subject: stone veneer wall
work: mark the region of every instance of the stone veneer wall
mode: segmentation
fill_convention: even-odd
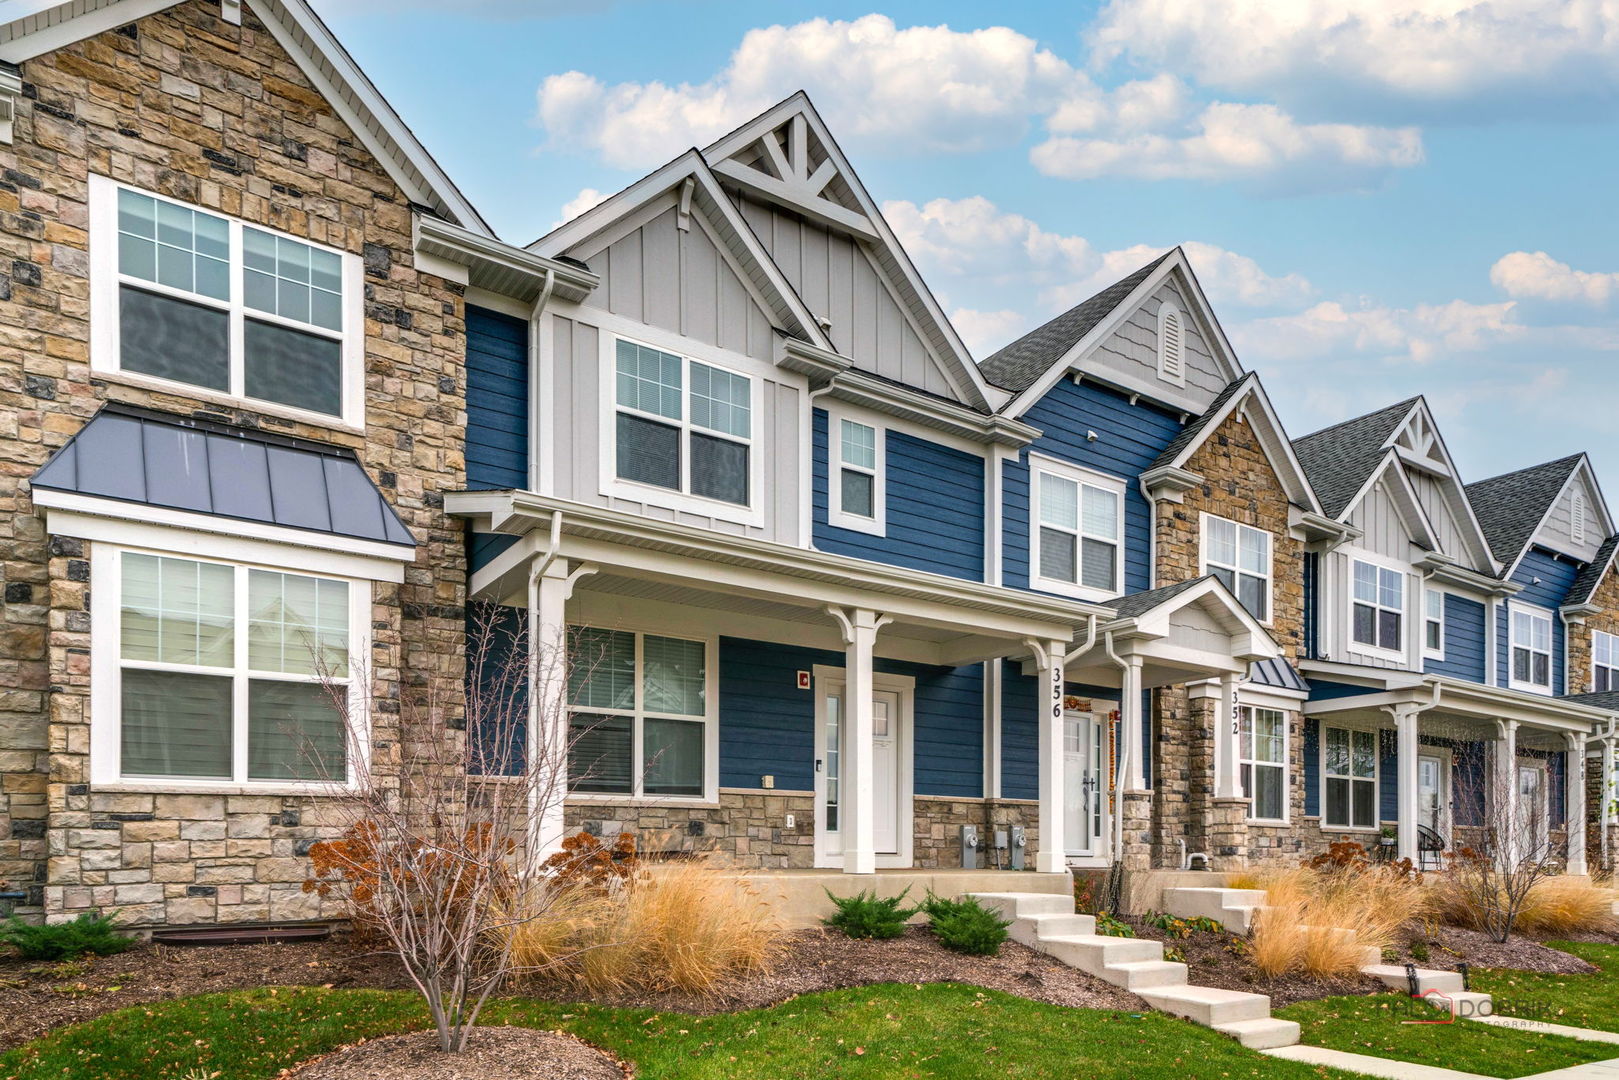
[[[1607,633],[1619,635],[1619,573],[1610,568],[1605,574],[1591,598],[1591,603],[1601,608],[1596,613],[1586,616],[1581,622],[1568,624],[1566,644],[1566,694],[1578,694],[1593,691],[1592,678],[1593,631],[1599,630]]]
[[[318,903],[298,891],[308,863],[300,854],[323,830],[321,801],[253,794],[224,797],[96,792],[88,786],[89,543],[47,534],[31,504],[25,480],[106,401],[121,401],[353,447],[421,544],[403,585],[375,585],[371,668],[378,702],[374,748],[384,769],[395,741],[401,677],[457,710],[461,685],[465,562],[460,527],[442,514],[442,492],[464,487],[463,289],[412,267],[412,212],[406,197],[339,119],[248,7],[239,28],[221,21],[217,2],[195,0],[26,62],[13,146],[0,147],[0,561],[4,600],[0,651],[0,877],[31,890],[23,913],[63,919],[88,908],[116,906],[131,925],[296,918],[319,914]],[[285,419],[180,393],[157,392],[89,369],[87,176],[93,172],[361,255],[365,263],[366,427],[363,433]]]

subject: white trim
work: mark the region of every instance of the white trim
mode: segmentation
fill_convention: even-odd
[[[47,531],[58,534],[118,543],[167,543],[182,551],[233,545],[238,555],[219,555],[223,558],[271,557],[277,565],[295,565],[302,559],[332,572],[395,582],[403,581],[403,565],[416,561],[415,547],[356,539],[327,533],[296,529],[195,512],[166,509],[118,500],[38,488],[31,493],[34,506],[46,509]],[[342,560],[344,569],[338,569],[335,560]]]
[[[533,313],[533,305],[504,295],[476,287],[468,286],[465,291],[464,298],[466,305],[481,308],[527,321]]]
[[[1166,300],[1160,304],[1157,319],[1157,374],[1160,379],[1178,387],[1184,387],[1186,383],[1186,318],[1178,304]],[[1166,325],[1172,318],[1175,324],[1175,346],[1173,352],[1168,345],[1169,338],[1166,332]]]
[[[1274,616],[1274,553],[1276,537],[1266,530],[1204,511],[1199,514],[1199,558],[1200,574],[1210,574],[1212,565],[1232,572],[1234,585],[1228,590],[1241,602],[1235,583],[1240,576],[1262,577],[1265,590],[1265,617],[1257,619],[1262,626],[1271,627]],[[1213,519],[1233,526],[1236,530],[1236,558],[1233,564],[1212,564],[1208,555],[1209,523]],[[1244,531],[1256,533],[1265,538],[1265,569],[1263,575],[1256,575],[1252,572],[1241,568],[1241,539]]]
[[[24,29],[0,46],[0,60],[19,65],[33,58],[65,47],[79,41],[136,21],[178,5],[179,0],[122,0],[79,15],[50,19],[56,12],[48,8],[37,9],[18,21],[26,23],[31,19],[39,25],[36,29]],[[64,3],[57,8],[68,8],[76,5]]]
[[[370,695],[364,681],[374,676],[370,665],[373,592],[371,580],[327,573],[320,576],[346,583],[349,612],[349,729],[345,734],[346,753],[351,755],[346,783],[277,780],[260,783],[246,778],[248,719],[244,699],[247,678],[246,570],[261,568],[281,573],[308,574],[308,567],[217,558],[138,545],[97,544],[91,550],[91,681],[90,782],[97,791],[105,785],[119,790],[182,793],[294,793],[306,795],[339,794],[356,790],[365,771],[357,763],[368,759],[371,745]],[[213,562],[233,568],[236,659],[228,674],[237,681],[233,719],[233,777],[228,780],[202,780],[179,777],[126,777],[121,771],[121,619],[117,616],[121,606],[122,557],[127,552]],[[192,670],[171,665],[141,664],[148,668]]]
[[[1539,795],[1542,803],[1538,820],[1540,829],[1545,835],[1536,838],[1537,848],[1549,846],[1552,824],[1551,819],[1550,758],[1526,755],[1516,755],[1512,777],[1514,805],[1517,809],[1518,819],[1517,828],[1521,829],[1537,820],[1525,812],[1521,802],[1521,770],[1531,768],[1540,772]],[[1564,792],[1565,798],[1563,827],[1568,830],[1567,793],[1572,779],[1565,759]]]
[[[884,425],[848,415],[842,410],[834,407],[827,410],[827,447],[828,526],[886,537],[886,447],[888,432]],[[872,478],[873,514],[868,517],[845,511],[842,504],[842,473],[846,470],[864,474]],[[846,463],[842,457],[842,427],[846,423],[867,428],[874,434],[874,468]]]
[[[1448,620],[1446,614],[1446,602],[1447,590],[1436,586],[1426,584],[1422,586],[1421,639],[1422,656],[1426,659],[1444,660],[1446,653],[1446,636],[1448,632]],[[1428,600],[1431,595],[1439,598],[1439,611],[1437,621],[1439,625],[1439,644],[1436,648],[1428,644],[1428,623],[1434,620],[1427,609]]]
[[[1543,607],[1514,599],[1507,602],[1508,637],[1507,673],[1509,689],[1527,693],[1551,696],[1555,682],[1555,664],[1557,648],[1556,636],[1559,624],[1553,612]],[[1533,656],[1541,654],[1541,650],[1534,649],[1532,640],[1526,644],[1519,642],[1516,615],[1521,613],[1533,620],[1543,621],[1547,628],[1547,649],[1543,652],[1547,659],[1547,682],[1543,684],[1516,678],[1515,654],[1520,647],[1530,654],[1531,672],[1533,668]]]
[[[1418,775],[1418,796],[1420,801],[1420,759],[1424,757],[1437,759],[1441,765],[1439,778],[1440,788],[1440,806],[1442,827],[1438,830],[1447,843],[1454,846],[1455,832],[1453,800],[1454,751],[1451,747],[1421,743],[1419,738],[1418,753],[1419,762]]]
[[[914,860],[915,814],[914,772],[915,742],[914,734],[915,680],[909,676],[872,672],[872,690],[898,694],[900,707],[896,723],[896,750],[899,773],[895,808],[897,853],[877,853],[877,868],[910,868]],[[847,684],[847,668],[840,666],[816,664],[812,669],[814,692],[814,761],[819,762],[826,758],[826,700],[835,689],[844,690]],[[814,867],[819,868],[842,868],[843,851],[831,851],[829,834],[825,826],[825,771],[816,767],[814,774]]]
[[[1345,639],[1349,653],[1395,660],[1401,667],[1409,667],[1411,658],[1410,641],[1411,574],[1408,567],[1374,554],[1366,553],[1358,549],[1345,549],[1348,573],[1346,577]],[[1383,571],[1392,571],[1399,575],[1401,583],[1401,605],[1399,609],[1401,644],[1398,649],[1391,649],[1375,644],[1369,644],[1356,640],[1354,624],[1356,606],[1367,602],[1358,600],[1355,593],[1355,563],[1363,563],[1379,570],[1379,600],[1371,605],[1374,613],[1374,632],[1378,631],[1376,613],[1397,610],[1381,605],[1381,575]]]
[[[606,331],[598,333],[600,413],[597,419],[599,474],[599,494],[606,498],[625,500],[756,528],[766,525],[763,474],[773,448],[768,445],[762,388],[765,379],[753,366],[738,362],[736,355],[701,347],[682,337],[678,348],[665,343],[669,336],[654,333],[633,335]],[[691,365],[694,361],[749,380],[749,435],[745,438],[720,432],[704,432],[724,441],[747,446],[749,505],[743,506],[690,493],[690,433],[696,429],[690,421]],[[616,385],[616,344],[621,340],[676,356],[681,360],[681,417],[674,419],[618,405]],[[616,417],[621,411],[679,430],[681,487],[678,491],[619,477],[617,469]]]
[[[1251,790],[1247,793],[1250,812],[1246,819],[1251,824],[1275,826],[1290,825],[1291,817],[1292,768],[1291,745],[1292,714],[1296,709],[1296,703],[1290,708],[1283,708],[1244,699],[1243,690],[1238,689],[1238,713],[1251,716],[1255,709],[1275,713],[1281,717],[1282,745],[1280,762],[1262,762],[1244,755],[1245,743],[1242,718],[1239,714],[1237,749],[1238,753],[1237,762],[1239,782],[1242,768],[1246,766],[1253,770],[1259,768],[1279,768],[1282,774],[1281,797],[1282,813],[1279,818],[1261,817],[1251,813],[1258,801]]]
[[[90,350],[91,370],[98,375],[110,375],[174,394],[220,401],[254,410],[268,411],[316,424],[365,430],[365,334],[363,264],[359,257],[326,244],[95,174],[88,177],[91,333]],[[222,300],[120,273],[117,197],[121,189],[173,206],[215,218],[227,224],[229,297]],[[229,389],[224,391],[121,369],[120,294],[127,287],[226,314],[229,331]],[[341,299],[342,327],[337,331],[248,307],[244,297],[243,229],[250,229],[336,256],[340,260],[343,294]],[[341,406],[339,414],[328,414],[246,395],[245,326],[247,322],[290,329],[309,336],[339,343]]]
[[[1116,598],[1124,592],[1124,557],[1127,504],[1127,482],[1123,479],[1060,459],[1030,452],[1028,456],[1029,526],[1029,582],[1031,588],[1083,600],[1103,602]],[[1078,583],[1044,577],[1041,573],[1040,531],[1042,527],[1039,484],[1042,473],[1080,485],[1077,506],[1080,522],[1074,534],[1076,539],[1076,580],[1080,575],[1083,553],[1083,487],[1088,486],[1114,494],[1117,499],[1117,535],[1111,538],[1092,537],[1114,545],[1114,587],[1110,589],[1088,587]]]
[[[1323,721],[1319,724],[1318,746],[1319,814],[1320,826],[1324,831],[1378,833],[1381,829],[1381,729],[1373,724],[1360,724],[1335,720],[1330,723]],[[1373,824],[1369,826],[1328,823],[1328,779],[1344,779],[1350,781],[1348,807],[1351,821],[1354,815],[1354,784],[1366,782],[1368,778],[1327,773],[1327,735],[1330,730],[1350,731],[1350,762],[1353,769],[1353,733],[1369,733],[1373,739],[1373,774],[1370,779],[1373,786]]]

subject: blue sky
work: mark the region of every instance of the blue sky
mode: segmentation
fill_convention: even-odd
[[[522,244],[691,145],[703,143],[796,89],[805,87],[975,354],[981,356],[1177,243],[1183,243],[1245,365],[1261,372],[1293,436],[1417,393],[1426,393],[1468,480],[1586,449],[1602,472],[1619,468],[1619,398],[1612,370],[1619,357],[1619,232],[1612,206],[1619,173],[1619,11],[1599,0],[1122,0],[1083,4],[613,2],[564,4],[554,0],[313,0],[342,41],[503,237]]]

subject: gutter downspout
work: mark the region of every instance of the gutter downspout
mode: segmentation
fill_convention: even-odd
[[[1122,728],[1123,706],[1121,681],[1120,724],[1117,759],[1114,770],[1114,810],[1111,821],[1111,855],[1113,867],[1122,873],[1122,851],[1124,778],[1128,773],[1131,740],[1125,737]],[[1105,651],[1109,659],[1123,672],[1129,666],[1115,652],[1112,631],[1104,631],[1103,642]]]

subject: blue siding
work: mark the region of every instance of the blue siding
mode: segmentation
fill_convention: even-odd
[[[982,582],[985,563],[985,465],[982,457],[893,430],[880,432],[884,440],[886,537],[828,525],[828,413],[815,410],[813,434],[813,533],[815,546],[824,551]]]
[[[1319,643],[1319,619],[1318,604],[1319,582],[1319,554],[1314,552],[1305,552],[1303,557],[1304,625],[1304,647],[1306,657],[1312,659],[1318,658],[1320,654]]]
[[[844,653],[727,637],[720,640],[720,780],[721,786],[758,788],[761,775],[775,775],[777,789],[805,791],[814,788],[814,692],[797,689],[796,672],[820,665],[843,667]],[[874,670],[915,678],[914,787],[916,794],[973,797],[982,795],[982,667],[970,665],[954,669],[877,659]]]
[[[1127,480],[1125,494],[1125,593],[1150,588],[1150,510],[1135,481],[1182,428],[1178,418],[1142,401],[1131,406],[1128,396],[1090,383],[1077,385],[1064,378],[1021,418],[1045,433],[1003,468],[1004,549],[1003,554],[1003,585],[1029,589],[1029,452],[1036,452]],[[1095,443],[1086,439],[1087,430],[1098,434]]]
[[[1510,678],[1510,610],[1513,602],[1518,601],[1546,609],[1551,612],[1553,648],[1552,689],[1559,696],[1565,688],[1563,626],[1556,613],[1563,602],[1579,570],[1579,564],[1567,559],[1561,559],[1536,546],[1525,554],[1510,580],[1523,586],[1523,590],[1500,607],[1497,655],[1500,685],[1507,685]]]
[[[1320,774],[1320,723],[1315,717],[1305,717],[1304,722],[1304,770],[1305,792],[1305,814],[1319,816],[1322,812],[1320,802],[1321,791]]]
[[[1003,798],[1035,800],[1039,797],[1038,766],[1039,678],[1022,674],[1021,664],[1003,660],[1001,729],[1001,794]],[[1151,691],[1142,691],[1143,726],[1141,751],[1147,785],[1152,786],[1152,761],[1153,729],[1151,713]],[[1118,699],[1119,689],[1072,683],[1066,683],[1065,694],[1109,702]]]
[[[1326,700],[1363,695],[1377,692],[1375,688],[1334,682],[1318,679],[1308,679],[1310,690],[1310,700]]]
[[[1486,604],[1447,592],[1444,596],[1444,640],[1445,654],[1443,660],[1428,658],[1423,669],[1427,672],[1459,678],[1481,683],[1485,682],[1485,636]]]
[[[483,694],[511,698],[513,714],[501,717],[503,731],[481,729],[476,715],[465,716],[469,737],[480,749],[481,761],[489,767],[473,770],[492,775],[516,775],[524,771],[527,741],[527,686],[526,665],[522,655],[526,630],[526,611],[508,606],[469,606],[466,617],[469,669],[466,677]],[[474,638],[479,633],[488,634],[488,640],[480,644]],[[496,739],[505,739],[506,745],[500,746]]]
[[[1397,731],[1382,728],[1378,733],[1379,765],[1379,816],[1381,821],[1398,821],[1398,778]]]
[[[529,417],[528,322],[470,305],[466,307],[467,395],[466,452],[468,489],[476,490],[527,489],[529,466]]]

